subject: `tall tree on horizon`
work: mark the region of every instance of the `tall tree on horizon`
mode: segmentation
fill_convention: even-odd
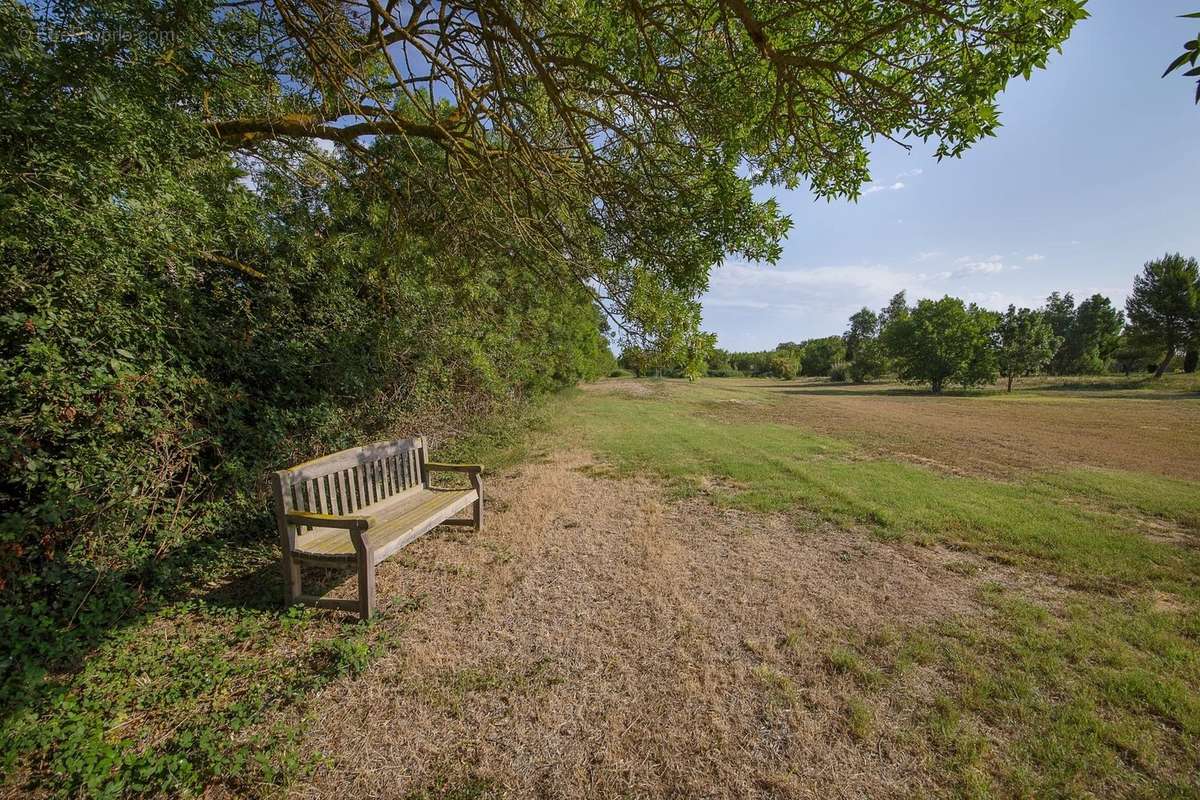
[[[1133,290],[1125,305],[1132,334],[1140,340],[1153,343],[1164,353],[1155,374],[1156,378],[1161,377],[1179,350],[1196,339],[1200,313],[1200,266],[1195,258],[1186,258],[1178,253],[1168,253],[1164,257],[1147,262],[1142,272],[1134,278]]]
[[[1069,354],[1064,347],[1075,321],[1076,309],[1074,297],[1070,292],[1062,293],[1055,291],[1047,297],[1042,310],[1044,317],[1058,341],[1058,347],[1049,365],[1049,371],[1055,374],[1065,374],[1068,369]]]

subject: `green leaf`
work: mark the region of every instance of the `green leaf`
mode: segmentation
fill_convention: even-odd
[[[1189,61],[1191,53],[1185,52],[1176,58],[1164,72],[1161,77],[1165,77],[1173,71]]]

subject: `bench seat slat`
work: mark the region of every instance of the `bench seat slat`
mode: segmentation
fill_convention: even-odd
[[[376,517],[378,523],[366,532],[375,550],[375,563],[385,559],[402,547],[443,520],[469,505],[478,498],[475,490],[440,490],[420,488],[413,492],[405,492],[401,502],[381,504],[382,507],[366,508],[362,512]],[[309,556],[321,559],[355,559],[356,553],[350,535],[344,530],[316,528],[296,539],[295,553],[298,558]]]

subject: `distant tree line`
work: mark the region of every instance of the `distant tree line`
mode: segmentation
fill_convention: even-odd
[[[742,352],[732,352],[717,348],[713,350],[708,359],[708,376],[713,377],[768,377],[789,380],[799,376],[827,376],[839,365],[845,362],[846,345],[841,336],[830,336],[806,341],[781,343],[773,350]]]
[[[875,311],[865,307],[851,316],[844,335],[780,344],[772,351],[730,352],[715,348],[708,357],[709,377],[770,377],[788,380],[798,376],[828,376],[833,380],[861,383],[889,375],[906,382],[928,384],[936,394],[948,385],[971,387],[1004,379],[1009,392],[1017,378],[1039,374],[1074,375],[1147,371],[1160,378],[1182,354],[1182,369],[1190,373],[1196,370],[1200,348],[1200,278],[1196,259],[1171,253],[1145,264],[1121,313],[1107,297],[1097,293],[1077,303],[1071,293],[1053,292],[1040,309],[1008,307],[1004,312],[992,311],[950,296],[909,304],[904,291],[897,293],[885,308]]]

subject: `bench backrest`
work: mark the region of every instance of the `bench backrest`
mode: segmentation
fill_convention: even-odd
[[[273,484],[277,512],[302,511],[338,515],[357,514],[369,507],[405,493],[417,491],[428,484],[427,452],[423,436],[348,449],[312,460],[291,468],[273,473]]]

